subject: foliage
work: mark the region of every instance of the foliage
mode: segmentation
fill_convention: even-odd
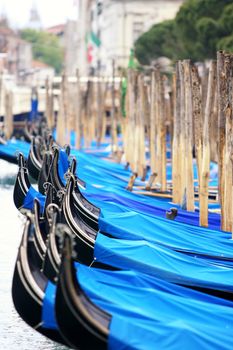
[[[165,21],[155,25],[147,32],[142,35],[137,41],[135,45],[135,50],[136,56],[140,63],[145,64],[150,64],[152,60],[162,56],[165,56],[173,60],[186,58],[190,58],[194,60],[207,59],[215,57],[217,49],[222,48],[229,50],[233,49],[232,41],[233,31],[233,7],[232,0],[186,0],[181,7],[174,20]]]
[[[33,30],[34,29],[25,29],[21,31],[21,37],[32,44],[33,55],[34,59],[39,60],[55,68],[56,72],[58,73],[61,71],[63,59],[63,51],[60,45],[59,40],[55,35],[46,32]]]
[[[229,52],[233,52],[233,35],[232,35],[225,37],[220,40],[217,45],[217,49],[220,50],[225,50]]]
[[[151,30],[142,35],[138,40],[136,44],[135,51],[136,56],[140,62],[140,63],[145,64],[149,64],[151,60],[155,57],[166,56],[172,56],[174,50],[173,43],[177,40],[174,36],[174,21],[164,21],[164,22],[154,25]]]
[[[209,17],[202,17],[197,21],[196,25],[197,35],[197,41],[200,45],[200,50],[199,48],[198,52],[200,56],[199,59],[204,59],[207,57],[214,57],[216,53],[216,44],[218,39],[219,27],[217,22],[213,19]]]
[[[223,36],[227,36],[231,34],[233,34],[233,3],[229,5],[224,7],[222,14],[219,20],[219,22],[221,33]]]

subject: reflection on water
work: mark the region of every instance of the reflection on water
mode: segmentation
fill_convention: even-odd
[[[29,350],[33,349],[40,350],[61,350],[66,348],[60,346],[40,335],[20,319],[14,308],[11,296],[11,286],[14,266],[18,248],[23,230],[23,218],[14,206],[12,197],[14,180],[17,173],[17,166],[0,160],[0,349],[13,350]]]

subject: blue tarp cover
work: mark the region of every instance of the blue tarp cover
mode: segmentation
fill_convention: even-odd
[[[30,209],[32,210],[34,206],[34,199],[36,198],[39,200],[40,204],[40,212],[42,213],[44,212],[45,200],[45,196],[41,194],[39,193],[41,192],[36,191],[33,186],[30,186],[29,190],[27,193],[26,197],[24,198],[24,202],[23,207],[26,209]]]
[[[143,240],[137,241],[117,239],[110,238],[99,233],[95,242],[94,255],[97,261],[123,269],[129,269],[161,278],[165,280],[179,284],[226,291],[233,292],[233,271],[232,266],[224,263],[220,264],[208,259],[201,259],[197,257],[191,257],[185,254],[176,252],[170,249]]]
[[[55,303],[56,289],[56,285],[49,281],[46,287],[45,291],[45,295],[43,300],[42,311],[42,326],[43,328],[54,329],[58,329],[58,328],[55,316]]]
[[[65,186],[66,182],[66,181],[64,177],[64,176],[68,169],[69,165],[68,157],[67,154],[64,149],[60,149],[59,155],[58,166],[58,170],[59,176]]]
[[[76,264],[78,281],[85,292],[93,302],[112,316],[108,345],[109,349],[180,349],[232,349],[232,332],[233,328],[232,315],[232,302],[214,297],[179,286],[174,285],[156,278],[131,271],[106,271],[98,269],[91,269],[80,264]]]
[[[3,157],[9,157],[15,160],[16,160],[17,156],[17,153],[20,152],[27,158],[29,153],[30,147],[31,146],[27,143],[26,142],[12,139],[7,141],[6,145],[4,145],[0,144],[0,158]]]

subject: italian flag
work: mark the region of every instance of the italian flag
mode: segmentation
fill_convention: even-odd
[[[95,49],[100,47],[101,46],[101,42],[99,38],[97,37],[95,33],[91,31],[87,36],[87,60],[89,64],[91,64],[95,55]]]

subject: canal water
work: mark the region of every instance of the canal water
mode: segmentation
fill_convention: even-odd
[[[44,337],[34,330],[21,320],[14,308],[11,295],[11,288],[13,272],[18,248],[22,236],[24,219],[13,205],[13,188],[18,166],[10,164],[0,159],[0,350],[6,349],[7,350],[65,350],[66,348],[58,345]]]

